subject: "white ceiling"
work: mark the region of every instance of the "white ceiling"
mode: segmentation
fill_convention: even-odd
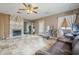
[[[37,10],[38,12],[38,14],[27,14],[26,11],[20,11],[23,13],[19,14],[15,13],[20,9],[25,7],[20,3],[0,3],[0,13],[4,13],[14,15],[19,15],[23,17],[24,17],[24,19],[32,20],[37,19],[41,17],[43,17],[51,15],[58,13],[64,12],[69,10],[73,10],[74,9],[79,8],[79,3],[34,3],[36,4],[32,3],[40,8]]]

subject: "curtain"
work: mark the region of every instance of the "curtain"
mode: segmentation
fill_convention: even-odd
[[[72,15],[62,17],[58,17],[58,28],[59,30],[62,26],[62,24],[65,18],[66,18],[66,19],[68,22],[68,27],[71,27],[74,22],[75,22],[76,18],[76,14]]]
[[[68,20],[69,24],[69,27],[72,27],[72,24],[75,22],[76,18],[76,14],[67,16],[64,17]]]
[[[64,17],[58,17],[58,31],[57,36],[60,37],[63,35],[63,32],[61,31],[61,27],[64,20]]]
[[[64,20],[64,17],[58,17],[58,29],[60,29]]]

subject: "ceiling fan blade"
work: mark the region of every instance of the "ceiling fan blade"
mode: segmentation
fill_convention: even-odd
[[[34,7],[33,9],[38,9],[38,7]]]
[[[37,14],[39,12],[34,11],[33,12]]]
[[[31,13],[26,13],[29,14]]]
[[[21,12],[17,11],[17,13],[21,14]]]
[[[28,4],[28,9],[31,9],[32,8],[32,4]]]
[[[18,9],[21,10],[28,10],[26,9]]]
[[[30,7],[30,4],[28,4],[28,7]]]
[[[28,6],[24,3],[22,4],[26,7]]]

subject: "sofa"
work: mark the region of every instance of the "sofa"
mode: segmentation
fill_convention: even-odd
[[[72,54],[75,55],[79,55],[79,35],[77,36],[76,36],[72,43]]]
[[[35,55],[79,55],[79,35],[78,35],[71,41],[73,42],[69,42],[63,41],[58,39],[56,43],[48,49],[46,51],[40,50],[35,53]]]

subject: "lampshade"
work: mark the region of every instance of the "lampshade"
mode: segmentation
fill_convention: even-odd
[[[66,27],[64,28],[68,27],[68,21],[65,19],[67,18],[65,18],[62,24],[62,27]]]

